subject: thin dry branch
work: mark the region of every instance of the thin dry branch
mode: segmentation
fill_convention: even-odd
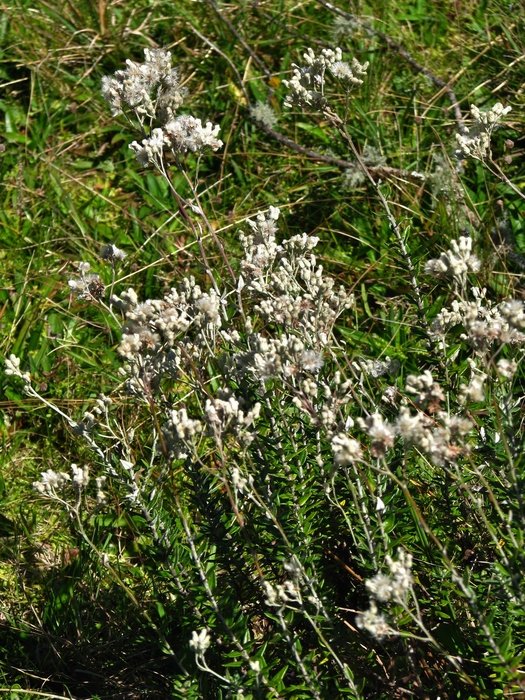
[[[296,142],[253,118],[250,113],[250,102],[248,93],[240,75],[230,58],[223,53],[216,45],[201,34],[191,25],[189,25],[196,35],[204,41],[230,64],[242,90],[246,103],[248,116],[259,128],[276,141],[298,153],[316,161],[328,163],[344,169],[357,168],[358,163],[321,154],[314,150],[303,147]],[[268,79],[272,77],[271,71],[240,36],[237,31],[212,0],[208,0],[208,4],[212,7],[217,16],[240,42],[250,57],[257,63]],[[369,166],[370,170],[384,177],[396,177],[406,180],[425,180],[424,176],[420,173],[387,166]]]
[[[343,169],[354,168],[358,167],[358,163],[353,161],[348,161],[331,156],[322,154],[302,146],[293,140],[274,130],[266,125],[252,119],[256,123],[257,127],[282,144],[293,150],[314,160],[331,164]],[[397,177],[406,180],[416,180],[421,181],[426,179],[423,174],[415,171],[410,171],[388,166],[367,166],[369,170],[382,176],[387,177]]]

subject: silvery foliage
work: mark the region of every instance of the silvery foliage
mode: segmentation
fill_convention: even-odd
[[[470,110],[474,123],[471,128],[464,127],[463,133],[456,134],[456,139],[458,146],[456,152],[456,156],[459,160],[467,158],[472,158],[478,160],[484,160],[487,156],[491,157],[490,143],[491,135],[494,130],[511,110],[510,106],[505,107],[498,101],[492,108],[484,112],[480,111],[478,107],[472,106]]]
[[[278,117],[271,105],[260,101],[257,101],[255,105],[250,108],[250,114],[253,119],[272,129],[274,129],[278,122]]]
[[[344,172],[342,178],[342,187],[346,190],[352,190],[359,187],[365,183],[367,179],[359,163],[354,163],[352,167],[348,167]],[[362,156],[362,160],[365,164],[376,168],[386,166],[387,162],[387,158],[382,153],[380,149],[367,143],[363,149]]]

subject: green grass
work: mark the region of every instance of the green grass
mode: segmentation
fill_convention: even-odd
[[[141,62],[145,46],[169,47],[190,93],[183,110],[220,125],[224,149],[202,160],[198,176],[205,208],[233,262],[241,256],[238,232],[247,228],[244,220],[271,205],[282,208],[281,236],[309,233],[322,239],[317,250],[327,271],[356,294],[356,308],[340,317],[336,331],[348,359],[396,357],[401,363],[401,376],[367,380],[365,390],[376,397],[392,382],[402,390],[406,376],[434,363],[416,312],[409,274],[374,190],[366,184],[345,190],[342,169],[295,152],[268,136],[248,118],[242,88],[252,102],[268,98],[280,118],[277,130],[308,149],[352,161],[351,151],[326,119],[284,109],[282,79],[310,44],[316,51],[333,44],[334,16],[317,2],[234,3],[218,7],[272,76],[272,84],[209,2],[14,2],[0,4],[0,71],[4,153],[0,153],[0,355],[16,354],[43,396],[77,421],[103,391],[113,398],[116,423],[135,428],[134,455],[145,471],[151,460],[150,414],[124,393],[118,352],[121,325],[94,304],[71,299],[67,283],[82,260],[109,282],[112,267],[100,258],[101,245],[113,243],[129,254],[118,273],[117,294],[133,285],[141,300],[160,297],[190,273],[208,286],[193,235],[181,220],[163,178],[139,166],[127,144],[137,137],[123,120],[112,117],[100,94],[101,77],[122,68],[127,57]],[[39,697],[29,691],[72,698],[225,698],[238,696],[198,668],[188,645],[192,630],[203,628],[194,610],[203,610],[214,629],[221,626],[197,577],[171,495],[155,504],[179,537],[173,552],[161,551],[141,515],[125,507],[119,485],[111,486],[107,510],[85,512],[91,540],[111,560],[112,570],[103,567],[66,513],[37,497],[30,486],[47,468],[67,472],[71,462],[103,469],[62,418],[23,394],[19,385],[0,378],[0,514],[0,627],[0,689],[9,698]],[[375,573],[372,564],[363,565],[364,534],[356,545],[335,511],[313,500],[325,478],[316,463],[316,435],[285,403],[281,409],[293,427],[283,439],[292,474],[274,474],[278,516],[295,545],[296,498],[300,499],[303,532],[312,547],[303,556],[323,574],[321,590],[339,620],[329,642],[342,649],[364,698],[522,697],[523,610],[508,599],[494,570],[502,566],[497,548],[463,484],[413,454],[407,465],[400,451],[390,468],[410,485],[414,503],[393,483],[368,472],[363,482],[371,503],[380,487],[389,510],[385,522],[392,550],[402,543],[429,567],[417,579],[419,599],[440,644],[449,654],[462,656],[473,687],[464,682],[437,651],[420,642],[379,643],[355,634],[353,611],[366,609],[368,597],[362,581]],[[456,128],[447,96],[362,25],[338,40],[345,54],[370,62],[368,77],[352,99],[348,129],[359,151],[374,145],[391,167],[426,173],[428,181],[386,176],[382,189],[400,226],[419,275],[430,321],[452,298],[451,292],[420,273],[426,261],[448,248],[449,241],[470,230],[483,265],[478,279],[494,300],[521,296],[525,250],[524,199],[478,163],[467,163],[460,177],[466,200],[442,186],[437,166],[450,167]],[[398,2],[356,2],[341,7],[363,18],[377,17],[376,28],[400,42],[419,63],[452,84],[464,116],[471,102],[485,108],[500,100],[514,109],[493,139],[493,159],[523,194],[524,6],[506,2]],[[203,446],[203,467],[172,475],[223,613],[240,639],[250,638],[268,661],[267,675],[285,698],[310,697],[282,638],[265,636],[269,623],[249,555],[246,538],[257,543],[261,565],[279,581],[286,552],[277,530],[250,522],[243,533],[216,478],[216,450]],[[509,498],[505,478],[509,440],[522,444],[521,402],[511,406],[513,431],[494,403],[472,409],[473,422],[501,425],[499,443],[492,434],[472,459],[494,465],[489,520],[493,528]],[[418,524],[421,515],[463,575],[471,576],[506,664],[496,658],[464,597],[441,564],[432,539]],[[300,616],[287,611],[288,621],[316,673],[331,668],[329,655]],[[207,652],[209,666],[241,679],[251,673],[228,640]],[[266,458],[255,465],[263,483],[283,457],[271,439],[273,429],[268,414],[261,425]],[[459,340],[447,391],[454,395],[460,378],[468,376],[467,353]],[[340,674],[327,670],[322,699],[346,696]],[[217,248],[208,238],[204,244],[219,282],[229,280]],[[172,556],[180,565],[185,592],[178,591],[166,563]],[[523,572],[521,551],[507,541],[511,566]],[[514,383],[514,402],[522,396],[523,369]],[[174,174],[177,191],[188,194],[182,176]],[[306,442],[297,444],[294,431],[300,424]],[[523,485],[523,465],[517,460],[518,483]],[[185,387],[174,386],[171,395],[179,398]],[[249,697],[271,697],[264,688]],[[232,558],[232,541],[243,554]],[[288,488],[296,480],[303,492]]]

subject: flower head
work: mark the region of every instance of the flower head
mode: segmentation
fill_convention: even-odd
[[[211,643],[211,639],[206,629],[203,629],[199,632],[195,631],[192,632],[192,637],[189,643],[190,648],[194,651],[197,656],[203,656],[209,647]]]
[[[484,160],[486,156],[491,156],[490,145],[490,139],[493,131],[501,121],[511,110],[510,106],[505,107],[498,101],[491,109],[481,112],[477,106],[471,106],[471,113],[474,123],[471,129],[465,127],[462,133],[455,134],[458,147],[455,154],[458,159],[470,158],[478,160]]]

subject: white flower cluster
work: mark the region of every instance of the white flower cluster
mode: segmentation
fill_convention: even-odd
[[[395,427],[383,420],[382,416],[378,413],[374,413],[366,418],[359,418],[358,423],[360,427],[371,439],[370,453],[377,458],[384,457],[388,449],[393,446],[396,433]]]
[[[460,237],[458,241],[451,241],[451,249],[442,253],[438,259],[432,259],[426,262],[425,269],[426,273],[440,279],[450,279],[457,283],[462,287],[465,285],[468,272],[479,272],[481,265],[479,258],[472,251],[472,239],[469,237]]]
[[[229,358],[229,370],[234,378],[240,380],[248,374],[255,378],[257,382],[265,382],[272,378],[287,379],[300,373],[309,372],[317,373],[323,364],[321,354],[307,349],[303,341],[298,337],[285,334],[276,338],[267,337],[257,333],[249,335],[247,339],[248,350],[241,350]]]
[[[102,80],[102,94],[111,107],[114,116],[118,114],[126,107],[133,109],[137,114],[159,119],[163,124],[170,120],[183,101],[186,92],[180,85],[177,70],[172,68],[171,53],[160,49],[144,49],[145,61],[142,65],[127,59],[127,69],[116,71],[113,76],[104,76]]]
[[[469,381],[468,385],[461,385],[459,389],[460,393],[459,398],[460,405],[467,401],[480,402],[485,399],[484,385],[488,377],[487,373],[480,371],[475,362],[472,358],[467,359],[471,369],[470,381]]]
[[[161,127],[151,129],[148,136],[140,142],[133,141],[130,145],[141,165],[146,166],[151,163],[160,168],[164,149],[169,149],[176,155],[191,152],[202,152],[207,146],[216,152],[223,144],[217,137],[220,127],[209,122],[203,126],[201,120],[189,115],[176,116],[176,112],[182,103],[186,92],[180,87],[177,69],[171,68],[171,52],[159,49],[145,49],[145,61],[142,65],[128,60],[126,70],[117,71],[113,76],[104,76],[102,83],[102,94],[111,106],[114,116],[127,107],[133,110],[143,129],[147,129],[144,122],[145,116],[160,123]]]
[[[78,435],[87,435],[92,432],[96,424],[96,419],[94,414],[88,411],[84,412],[82,420],[74,422],[72,425],[73,432]]]
[[[113,295],[110,302],[125,313],[119,352],[129,363],[120,369],[120,373],[127,378],[126,387],[130,393],[143,399],[146,391],[157,390],[163,376],[177,378],[182,364],[198,363],[203,353],[215,352],[217,331],[221,325],[221,299],[213,289],[204,293],[192,277],[184,278],[178,289],[173,289],[162,299],[150,299],[140,304],[134,290],[130,288],[119,296]]]
[[[388,624],[385,618],[384,614],[378,612],[377,604],[372,599],[368,610],[360,614],[356,615],[356,625],[361,629],[365,630],[373,637],[379,641],[389,637],[397,636],[399,633]]]
[[[20,368],[20,358],[12,354],[7,358],[5,360],[5,368],[4,372],[6,376],[15,376],[23,380],[25,385],[30,385],[31,381],[30,373],[26,372],[22,372]]]
[[[56,496],[56,492],[62,488],[71,481],[71,477],[67,473],[61,472],[56,472],[50,469],[41,473],[41,481],[37,481],[33,482],[33,488],[40,494],[52,497]]]
[[[163,300],[151,299],[139,304],[136,294],[133,290],[129,290],[120,297],[112,296],[112,304],[124,310],[126,316],[119,353],[131,361],[139,355],[153,354],[157,352],[164,353],[175,345],[180,336],[185,335],[185,344],[193,346],[205,345],[214,338],[216,330],[221,326],[220,306],[221,300],[213,289],[208,292],[203,292],[192,276],[183,280],[178,290],[172,288]]]
[[[459,456],[468,453],[469,447],[465,442],[465,438],[474,426],[469,419],[456,415],[450,415],[445,412],[440,412],[435,417],[440,423],[421,412],[412,415],[407,407],[402,407],[395,425],[396,433],[400,435],[407,444],[413,445],[428,455],[432,462],[438,466],[443,466],[456,463]]]
[[[246,478],[242,476],[240,470],[236,467],[234,467],[231,472],[232,483],[236,493],[248,493],[248,486],[251,488],[253,485],[253,478],[250,474]]]
[[[385,559],[390,571],[390,575],[378,574],[370,580],[366,581],[365,585],[372,597],[381,602],[396,601],[404,601],[413,584],[413,578],[411,573],[412,565],[412,555],[400,547],[397,552],[397,561],[394,561],[388,554]]]
[[[408,593],[413,586],[412,567],[412,555],[400,547],[397,552],[397,562],[387,555],[385,559],[390,571],[389,575],[379,573],[364,584],[372,597],[368,610],[356,616],[356,623],[359,628],[367,631],[370,635],[379,640],[398,635],[398,631],[392,628],[386,620],[384,614],[379,613],[376,601],[383,602],[391,601],[404,604]]]
[[[283,584],[279,584],[275,587],[273,586],[265,580],[262,580],[262,586],[266,595],[265,602],[268,606],[281,608],[287,605],[299,603],[301,602],[301,596],[299,588],[293,581],[287,580]]]
[[[498,101],[492,108],[482,113],[477,106],[472,106],[470,111],[474,121],[474,124],[471,129],[465,128],[463,133],[456,133],[456,139],[458,146],[456,153],[457,159],[472,158],[478,160],[483,160],[487,155],[491,157],[490,144],[490,139],[493,131],[501,121],[511,110],[510,106],[505,107]]]
[[[106,479],[105,475],[100,477],[96,477],[95,481],[97,489],[96,493],[96,497],[97,505],[101,506],[107,503],[107,497],[105,493],[104,494],[104,489],[106,485]]]
[[[201,152],[205,147],[209,147],[214,151],[218,150],[224,143],[216,137],[220,130],[219,125],[214,125],[210,122],[206,123],[205,127],[202,126],[201,120],[188,115],[182,115],[167,123],[164,127],[165,136],[169,147],[176,153],[197,152]]]
[[[104,297],[106,289],[105,285],[98,274],[88,274],[90,268],[90,264],[86,262],[79,262],[78,265],[79,278],[69,280],[68,285],[71,291],[79,300],[98,301]]]
[[[192,632],[192,637],[189,643],[190,649],[192,649],[197,656],[203,656],[209,647],[211,643],[211,639],[206,629],[203,629],[198,633],[195,631]]]
[[[220,130],[220,126],[209,122],[203,127],[200,119],[187,115],[180,115],[160,128],[153,129],[150,137],[142,140],[140,144],[136,141],[132,142],[129,147],[135,152],[138,161],[143,167],[151,163],[159,165],[165,147],[169,148],[175,154],[184,154],[188,152],[201,152],[208,146],[215,152],[224,144],[217,136]]]
[[[312,424],[318,428],[323,428],[328,439],[332,441],[335,435],[340,435],[340,441],[336,440],[332,446],[334,453],[339,452],[341,466],[352,453],[357,456],[357,446],[352,443],[346,443],[344,436],[354,425],[353,419],[348,415],[345,420],[341,409],[353,399],[352,388],[352,381],[344,380],[340,372],[336,371],[327,381],[317,383],[311,380],[300,384],[303,394],[301,398],[297,396],[293,398],[293,402],[305,413],[309,414]],[[313,403],[312,399],[317,399],[318,391],[322,392],[319,400]],[[343,440],[346,444],[342,445]]]
[[[280,248],[276,240],[276,234],[278,230],[277,224],[280,214],[279,208],[270,206],[267,212],[259,212],[254,222],[248,218],[247,222],[252,230],[252,234],[239,233],[239,240],[244,249],[244,257],[241,261],[241,270],[250,288],[251,281],[266,275],[280,252]]]
[[[85,489],[89,481],[89,469],[86,465],[83,468],[79,467],[75,464],[72,464],[71,466],[72,476],[73,474],[72,481],[73,485],[79,492]]]
[[[454,300],[451,305],[451,309],[444,308],[435,318],[432,325],[432,330],[438,340],[444,345],[447,332],[452,328],[459,325],[463,327],[464,331],[460,338],[473,347],[478,355],[483,355],[495,341],[502,344],[522,345],[525,341],[525,336],[522,330],[525,326],[525,316],[523,302],[519,300],[509,300],[493,306],[486,296],[486,290],[474,288],[471,291],[475,301]]]
[[[133,150],[140,165],[146,166],[151,163],[159,165],[163,155],[164,150],[164,146],[167,146],[167,141],[164,132],[161,128],[154,128],[149,137],[142,140],[140,144],[136,140],[129,144],[129,148]]]
[[[359,359],[353,362],[352,364],[355,369],[362,372],[372,378],[378,378],[386,374],[396,376],[400,369],[400,361],[386,356],[384,360],[373,360]]]
[[[89,482],[89,466],[79,467],[75,464],[71,464],[71,468],[72,476],[63,472],[56,472],[51,469],[41,473],[41,481],[37,481],[33,482],[33,487],[38,493],[51,498],[57,498],[57,492],[70,484],[71,484],[79,494],[86,489]],[[97,480],[97,488],[100,493],[97,493],[97,501],[99,501],[99,497],[105,484],[105,479],[102,477]]]
[[[499,359],[496,365],[498,374],[501,379],[507,380],[511,380],[516,372],[517,372],[518,366],[517,362],[513,360]]]
[[[258,301],[254,309],[267,321],[280,324],[289,329],[294,329],[314,346],[327,345],[336,318],[354,303],[354,297],[342,287],[334,289],[334,279],[323,276],[323,267],[317,264],[315,255],[311,252],[319,242],[319,238],[302,233],[277,244],[276,238],[279,209],[271,207],[266,214],[260,213],[255,221],[248,221],[253,233],[240,235],[240,241],[244,249],[244,258],[241,262],[241,268],[246,278],[246,288],[255,294]]]
[[[445,395],[440,385],[434,381],[431,373],[428,369],[423,374],[418,376],[412,375],[407,375],[405,388],[408,393],[415,394],[414,403],[421,408],[426,407],[427,413],[434,413],[439,410],[442,402],[445,401]]]
[[[245,434],[247,429],[256,421],[260,414],[261,404],[257,403],[250,409],[246,412],[242,410],[243,401],[230,394],[230,392],[223,391],[219,393],[219,398],[212,398],[207,400],[204,411],[209,430],[218,440],[225,433],[230,432],[238,438],[242,438],[242,443],[247,444],[252,440],[253,436]]]
[[[350,85],[358,85],[363,83],[361,77],[365,74],[369,64],[361,64],[354,58],[351,64],[342,61],[342,52],[340,48],[333,49],[323,49],[318,57],[310,47],[303,56],[305,65],[301,66],[293,64],[293,74],[291,80],[283,80],[283,84],[291,91],[286,97],[284,104],[288,107],[296,106],[317,109],[322,109],[326,106],[327,102],[324,92],[326,68],[330,70],[335,77]]]
[[[334,455],[334,463],[336,467],[341,466],[346,466],[362,459],[362,451],[360,443],[356,440],[351,438],[345,433],[338,433],[332,437],[331,444]]]
[[[185,459],[188,455],[188,451],[192,446],[196,437],[202,433],[204,428],[202,422],[188,417],[187,411],[184,407],[178,410],[173,409],[169,413],[169,418],[162,427],[162,433],[164,445],[171,456],[175,459]]]
[[[357,59],[353,58],[351,64],[341,60],[337,60],[329,64],[329,69],[334,76],[343,82],[353,86],[357,86],[363,84],[363,80],[361,76],[365,76],[370,62],[360,63]]]
[[[100,256],[103,260],[107,260],[113,263],[122,261],[128,256],[125,252],[113,244],[109,244],[101,247]]]
[[[429,371],[418,377],[412,375],[408,377],[406,391],[418,394],[414,403],[425,406],[427,412],[436,414],[432,419],[420,409],[413,415],[406,406],[401,407],[396,420],[390,424],[377,412],[364,419],[358,417],[357,424],[371,438],[370,452],[373,457],[382,458],[393,445],[396,437],[401,436],[407,445],[413,445],[429,456],[432,462],[438,466],[455,463],[460,455],[468,453],[469,446],[465,444],[465,438],[472,429],[472,422],[468,419],[438,410],[445,397],[442,389],[432,378]],[[362,457],[355,443],[346,436],[332,438],[332,447],[334,451],[335,463],[350,463]]]
[[[257,404],[247,410],[243,410],[245,401],[236,397],[229,391],[219,391],[219,398],[208,398],[203,411],[202,420],[192,419],[188,417],[186,408],[170,410],[168,419],[162,427],[162,434],[164,445],[173,459],[185,459],[188,455],[189,451],[193,451],[194,443],[197,437],[204,434],[214,437],[216,441],[221,441],[227,433],[231,434],[240,442],[247,447],[252,441],[254,436],[248,430],[259,417],[261,405]]]

